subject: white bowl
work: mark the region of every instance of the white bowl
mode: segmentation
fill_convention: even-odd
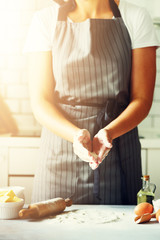
[[[24,203],[24,199],[20,199],[22,200],[19,202],[10,202],[0,203],[0,219],[14,219],[19,218],[19,212],[23,207]]]

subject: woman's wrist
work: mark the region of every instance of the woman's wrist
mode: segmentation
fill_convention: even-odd
[[[112,129],[106,126],[105,128],[104,126],[104,130],[105,130],[108,137],[108,140],[112,143],[113,138],[114,140],[113,133]]]
[[[73,141],[78,137],[82,135],[87,134],[88,135],[89,134],[90,135],[87,129],[82,129],[77,127],[77,129],[76,127],[73,135]]]
[[[75,126],[72,132],[71,137],[71,141],[73,144],[74,140],[79,133],[81,129]]]

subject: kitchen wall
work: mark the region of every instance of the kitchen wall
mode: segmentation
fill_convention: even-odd
[[[52,4],[52,0],[5,0],[0,2],[0,27],[1,31],[0,44],[0,93],[3,97],[5,101],[8,105],[19,127],[20,133],[22,135],[30,135],[35,136],[40,134],[40,130],[41,128],[33,116],[30,105],[28,87],[27,66],[27,60],[26,56],[22,54],[22,51],[32,17],[35,11],[42,8]],[[160,129],[160,82],[160,51],[158,51],[157,56],[157,63],[158,67],[157,72],[156,85],[153,105],[149,115],[140,125],[140,129],[149,128]],[[139,5],[147,8],[153,18],[158,17],[160,18],[160,13],[158,12],[160,8],[160,0],[128,0],[129,2],[133,2]],[[155,26],[157,34],[160,40],[160,27]]]

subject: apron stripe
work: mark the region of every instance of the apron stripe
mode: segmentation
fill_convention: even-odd
[[[96,50],[98,54],[97,60],[99,61],[99,68],[95,67],[99,70],[99,77],[97,78],[97,82],[98,88],[96,89],[102,89],[102,95],[104,98],[105,93],[104,95],[104,85],[103,76],[106,75],[104,71],[103,73],[105,65],[102,64],[102,62],[101,58],[104,57],[103,54],[102,48],[101,41],[99,41],[98,36],[98,34],[95,34],[95,46],[96,48],[96,43],[99,42],[99,48],[98,46]],[[100,30],[97,25],[96,23],[95,27],[96,25],[95,31],[99,33],[99,29]]]

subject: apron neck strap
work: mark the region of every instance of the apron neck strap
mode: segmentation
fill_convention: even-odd
[[[60,21],[65,21],[67,17],[68,13],[68,12],[72,11],[75,7],[76,5],[75,0],[71,0],[66,2],[63,0],[53,0],[56,2],[60,5],[58,17],[59,22]],[[112,10],[113,14],[115,18],[120,17],[121,17],[121,14],[119,9],[117,5],[114,0],[109,0],[110,6]]]
[[[113,14],[115,18],[121,17],[121,14],[119,9],[117,5],[114,0],[109,0],[110,6],[112,10]]]

